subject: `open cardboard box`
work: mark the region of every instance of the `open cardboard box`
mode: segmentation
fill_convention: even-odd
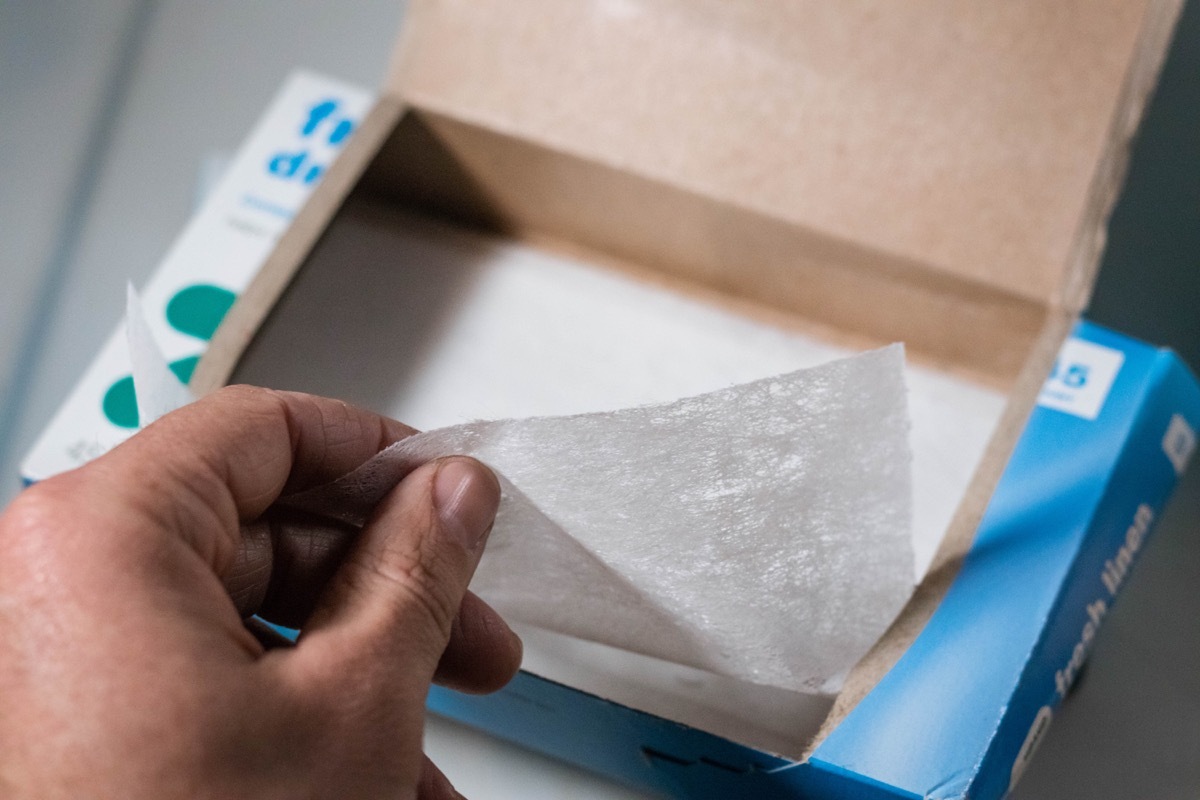
[[[1125,0],[1076,6],[1025,0],[994,7],[958,0],[898,4],[635,0],[597,2],[416,0],[387,90],[219,328],[191,381],[200,393],[237,378],[350,397],[421,426],[461,420],[436,415],[491,416],[579,411],[658,399],[754,376],[738,372],[902,341],[930,404],[948,423],[943,450],[957,459],[923,534],[925,577],[899,619],[834,694],[781,698],[529,632],[534,668],[496,698],[477,700],[435,694],[434,707],[510,738],[644,785],[706,796],[993,796],[1008,786],[981,769],[1021,680],[1009,674],[1001,699],[974,710],[915,696],[935,718],[978,715],[994,730],[936,754],[898,754],[915,745],[884,724],[855,744],[864,697],[889,705],[886,717],[921,716],[877,685],[922,634],[948,592],[982,541],[980,522],[1013,453],[1053,362],[1086,302],[1127,146],[1159,67],[1180,3]],[[1195,388],[1144,347],[1085,325],[1073,340],[1123,354],[1123,373],[1108,392],[1169,383],[1176,394]],[[1041,583],[1030,642],[1043,641],[1088,527]],[[1113,442],[1107,468],[1125,467],[1144,402],[1089,433]],[[494,356],[506,362],[485,379],[487,404],[453,406]],[[919,763],[941,777],[926,778],[875,767],[880,758]],[[1036,735],[996,758],[1027,759]],[[662,369],[677,352],[695,371]],[[1088,518],[1109,494],[1078,510]]]

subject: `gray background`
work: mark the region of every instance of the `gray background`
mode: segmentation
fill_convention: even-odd
[[[8,0],[0,3],[0,506],[16,491],[16,463],[119,318],[124,282],[142,283],[193,210],[198,166],[215,153],[233,151],[290,69],[303,66],[367,86],[378,86],[404,8],[401,0],[260,0],[256,2],[159,0]],[[1183,484],[1098,640],[1091,664],[1063,709],[1016,795],[1019,800],[1077,798],[1193,798],[1200,794],[1200,604],[1194,587],[1200,586],[1200,470],[1194,469]],[[1176,347],[1195,368],[1200,364],[1200,321],[1193,308],[1200,297],[1200,12],[1200,0],[1189,2],[1160,87],[1137,142],[1130,179],[1111,226],[1110,242],[1089,317],[1150,340]],[[631,798],[638,795],[445,722],[432,722],[429,749],[465,793],[479,798]]]

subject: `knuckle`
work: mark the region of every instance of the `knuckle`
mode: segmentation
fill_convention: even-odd
[[[286,422],[288,418],[288,403],[283,395],[272,389],[243,384],[236,384],[220,388],[207,397],[205,401],[217,407],[235,410],[237,415],[251,423],[250,427],[255,428],[263,423]]]
[[[274,394],[271,390],[261,387],[245,384],[235,384],[222,387],[213,392],[212,397],[215,401],[224,402],[249,403],[259,403],[270,398]]]

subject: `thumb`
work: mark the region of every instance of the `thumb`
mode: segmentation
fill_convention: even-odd
[[[497,478],[484,464],[467,457],[450,457],[431,462],[410,473],[380,504],[316,608],[293,656],[317,671],[304,670],[310,678],[324,675],[339,682],[352,673],[357,691],[373,688],[400,701],[400,686],[409,685],[423,698],[451,635],[452,626],[493,524],[501,493]]]

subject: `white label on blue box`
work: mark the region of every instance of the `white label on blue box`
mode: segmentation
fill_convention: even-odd
[[[1120,351],[1072,337],[1064,343],[1050,375],[1042,388],[1037,402],[1041,406],[1057,410],[1088,420],[1094,420],[1099,414],[1124,360],[1124,354]]]
[[[322,76],[299,71],[289,78],[141,291],[147,321],[173,372],[182,380],[188,380],[225,313],[258,272],[297,213],[371,105],[370,93]],[[115,330],[46,429],[22,465],[23,479],[32,482],[74,468],[115,446],[136,431],[140,421],[131,376],[131,367],[123,322]]]

